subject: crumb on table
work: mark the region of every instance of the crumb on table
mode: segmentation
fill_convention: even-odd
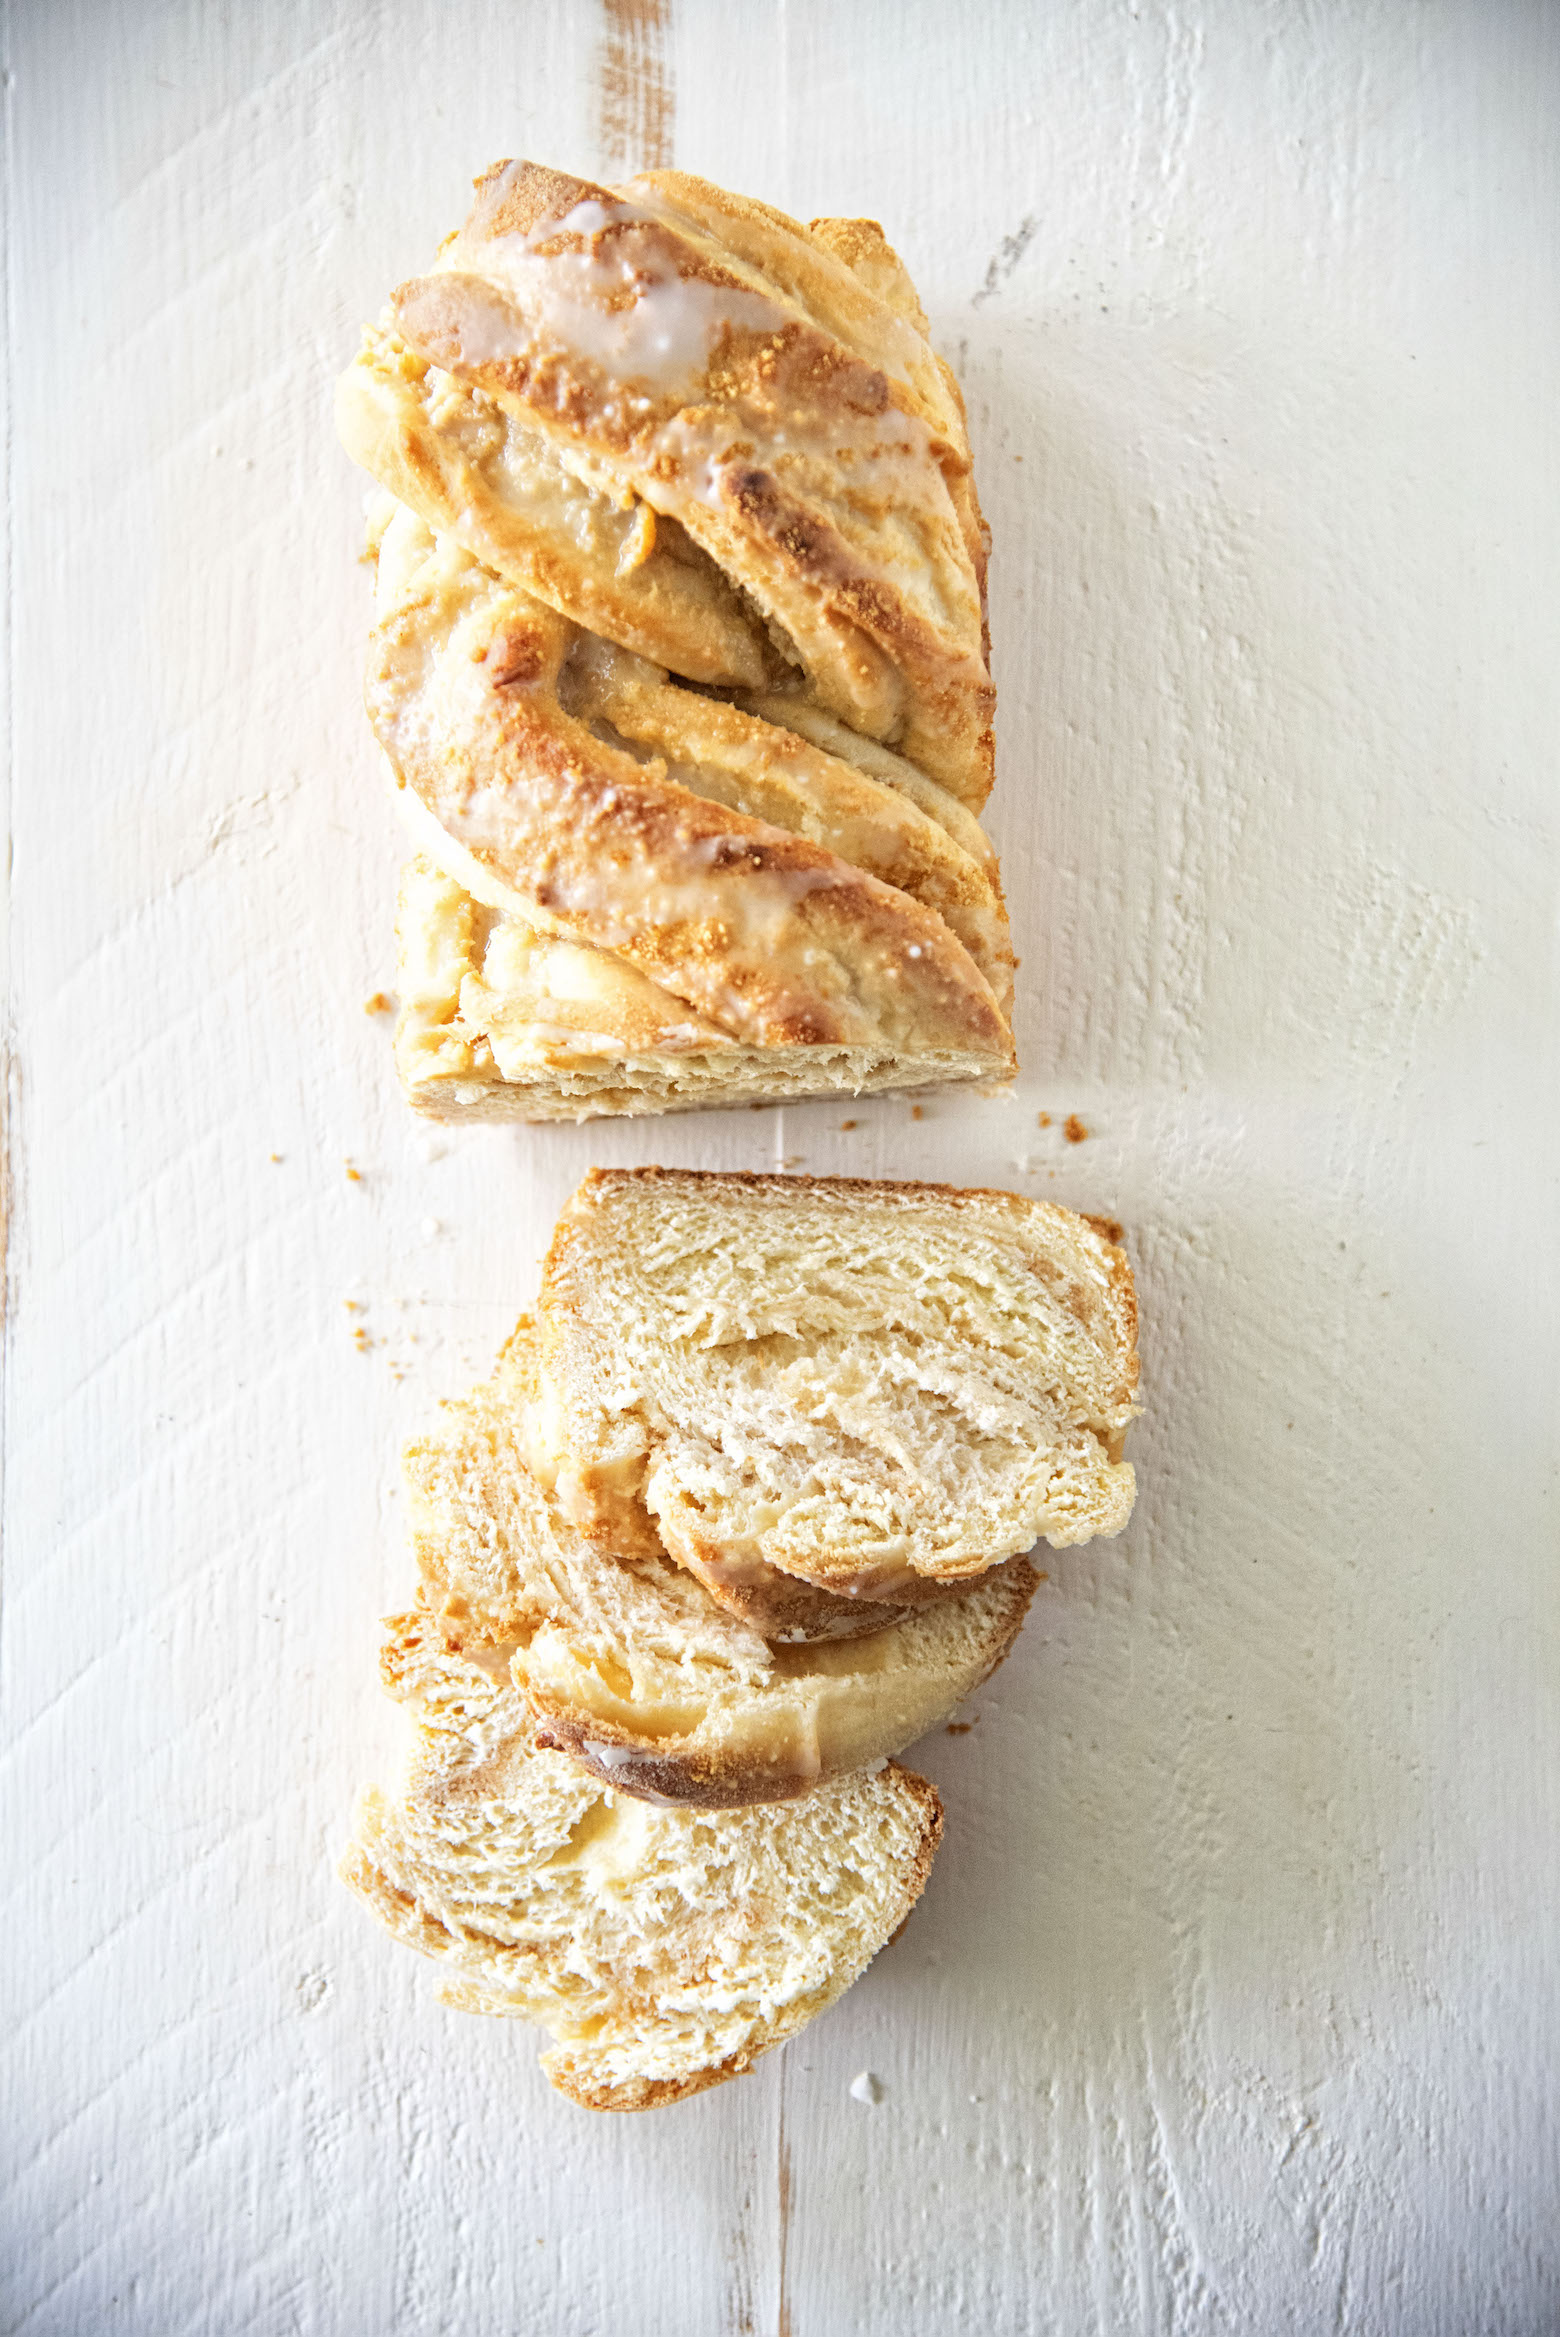
[[[922,1106],[918,1104],[911,1107],[911,1120],[920,1121],[924,1118],[924,1111]]]
[[[1052,1117],[1049,1112],[1042,1111],[1038,1114],[1037,1123],[1039,1127],[1046,1128],[1052,1126]]]
[[[845,1120],[840,1124],[841,1132],[849,1132],[855,1130],[859,1124],[855,1119],[851,1118]]]
[[[348,1181],[359,1183],[363,1181],[361,1171],[353,1165],[352,1160],[348,1159],[345,1162],[345,1173]]]
[[[1064,1122],[1063,1133],[1068,1142],[1076,1144],[1087,1140],[1090,1134],[1089,1130],[1076,1113],[1070,1113]]]
[[[947,1724],[946,1733],[952,1736],[970,1733],[974,1725],[974,1721],[964,1721]]]
[[[364,1008],[365,1015],[375,1016],[390,1012],[392,1008],[392,1000],[384,991],[377,991],[365,1001]]]

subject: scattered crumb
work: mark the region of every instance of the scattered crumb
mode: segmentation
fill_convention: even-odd
[[[422,1221],[421,1231],[424,1238],[430,1241],[437,1238],[442,1230],[442,1223],[438,1218],[431,1216]]]
[[[272,1164],[282,1164],[283,1157],[280,1153],[272,1152],[269,1157]]]
[[[840,1124],[841,1128],[841,1132],[847,1132],[855,1130],[859,1123],[854,1119],[846,1119]]]
[[[363,1311],[363,1302],[348,1297],[343,1302],[345,1309],[350,1312],[358,1313]]]
[[[1046,1128],[1052,1126],[1052,1117],[1047,1111],[1042,1111],[1038,1114],[1037,1125],[1042,1128]]]
[[[780,1156],[779,1166],[783,1170],[789,1170],[801,1164],[806,1156],[801,1153],[791,1153]]]
[[[911,1107],[911,1120],[920,1121],[925,1117],[923,1107],[917,1104]]]
[[[849,2088],[850,2097],[856,2101],[874,2106],[882,2100],[883,2088],[880,2080],[871,2071],[863,2070],[853,2079]]]
[[[345,1173],[349,1182],[359,1183],[363,1181],[361,1171],[354,1166],[349,1158],[345,1163]]]
[[[359,1324],[354,1326],[353,1335],[354,1344],[359,1352],[366,1352],[374,1344],[365,1326]]]
[[[946,1733],[952,1736],[970,1733],[975,1722],[958,1722],[947,1724]]]
[[[370,1016],[375,1016],[390,1012],[392,1008],[392,1000],[382,991],[377,991],[364,1003],[364,1013]]]
[[[1080,1143],[1088,1139],[1090,1131],[1077,1114],[1073,1113],[1068,1115],[1063,1125],[1063,1134],[1069,1143]]]

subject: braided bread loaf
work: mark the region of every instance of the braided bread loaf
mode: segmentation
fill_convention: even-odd
[[[652,173],[615,192],[523,163],[487,172],[470,217],[427,275],[402,286],[338,388],[338,423],[348,449],[388,491],[370,525],[379,574],[367,704],[419,848],[401,885],[399,1070],[412,1101],[435,1116],[561,1118],[1008,1075],[1013,958],[995,859],[975,817],[990,788],[992,700],[983,619],[985,546],[959,396],[901,266],[872,222],[797,222],[678,173]]]

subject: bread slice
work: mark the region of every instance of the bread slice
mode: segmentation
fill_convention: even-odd
[[[1057,1547],[1120,1531],[1133,1506],[1134,1474],[1120,1455],[1138,1384],[1135,1293],[1126,1254],[1091,1219],[1009,1193],[923,1185],[649,1170],[591,1172],[561,1216],[546,1263],[540,1312],[543,1395],[536,1436],[554,1463],[557,1501],[583,1535],[616,1550],[660,1544],[687,1567],[759,1562],[836,1592],[887,1598],[909,1577],[969,1578],[1044,1538]]]
[[[541,2062],[557,2089],[591,2109],[641,2109],[674,2102],[741,2073],[837,2000],[903,1922],[923,1888],[941,1831],[941,1803],[929,1783],[893,1764],[821,1785],[800,1801],[724,1813],[661,1809],[605,1786],[564,1755],[537,1747],[523,1697],[404,1617],[387,1664],[387,1685],[414,1707],[418,1735],[401,1790],[361,1794],[341,1875],[396,1937],[441,1963],[444,2000],[462,2009],[531,2020],[556,2040]]]
[[[531,1338],[523,1325],[498,1375],[460,1401],[442,1406],[432,1431],[409,1444],[403,1460],[411,1535],[428,1619],[454,1650],[494,1650],[537,1719],[537,1742],[568,1751],[600,1778],[635,1794],[711,1808],[793,1798],[823,1779],[892,1755],[947,1717],[1009,1652],[1037,1579],[1021,1558],[972,1586],[909,1609],[836,1599],[781,1575],[776,1580],[811,1604],[787,1644],[771,1645],[664,1555],[622,1560],[592,1548],[559,1516],[526,1463]]]
[[[479,898],[421,851],[402,870],[396,925],[400,1008],[395,1031],[395,1063],[407,1099],[422,1116],[443,1122],[566,1121],[723,1108],[833,1093],[852,1098],[870,1092],[928,1093],[951,1083],[999,1078],[1006,1067],[979,1049],[924,1046],[903,1053],[885,1044],[757,1043],[736,1039],[612,952],[545,931],[525,917]]]

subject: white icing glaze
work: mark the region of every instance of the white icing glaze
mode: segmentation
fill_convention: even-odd
[[[462,336],[466,363],[500,363],[532,353],[538,339],[590,361],[619,384],[651,391],[658,398],[695,395],[720,334],[731,326],[764,334],[782,329],[788,318],[776,304],[759,294],[679,272],[662,247],[660,224],[632,204],[587,198],[561,218],[539,222],[530,230],[469,245],[459,236],[440,259],[441,269],[476,272],[508,293],[519,315],[511,322],[490,308]]]

